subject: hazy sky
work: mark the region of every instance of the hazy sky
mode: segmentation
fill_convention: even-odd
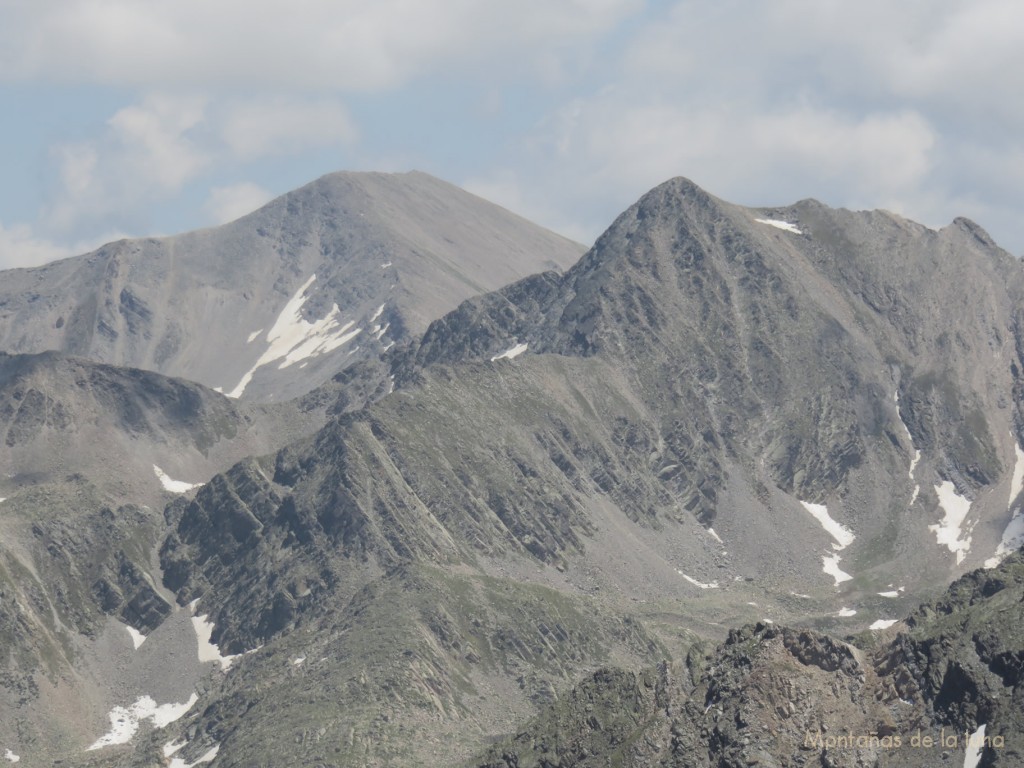
[[[275,196],[333,170],[424,170],[446,179],[586,243],[648,188],[674,175],[686,175],[719,197],[750,205],[783,204],[811,196],[837,207],[886,208],[935,227],[961,214],[974,219],[1015,255],[1024,251],[1024,4],[1016,0],[681,0],[365,0],[0,0],[0,266],[28,265],[86,250],[116,237],[167,234],[231,220]]]

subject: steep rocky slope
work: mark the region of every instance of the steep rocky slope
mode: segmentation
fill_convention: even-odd
[[[187,493],[247,455],[267,453],[320,427],[329,409],[343,406],[336,383],[288,405],[242,405],[196,384],[144,371],[108,366],[52,352],[38,355],[0,355],[0,649],[0,743],[61,745],[56,754],[79,751],[81,740],[103,724],[115,698],[168,675],[160,664],[128,662],[127,650],[167,621],[175,611],[172,595],[164,589],[154,550],[167,531],[161,510],[170,499]],[[198,675],[198,657],[190,665],[186,656],[176,666],[181,680]],[[169,686],[163,682],[145,688],[153,694]]]
[[[305,393],[353,361],[380,356],[388,347],[419,335],[429,323],[465,299],[543,269],[563,269],[577,260],[584,248],[427,174],[335,173],[281,197],[253,213],[224,226],[171,237],[118,241],[89,254],[40,267],[0,273],[0,348],[12,353],[58,350],[112,364],[141,368],[193,380],[237,397],[279,401]]]
[[[810,200],[786,209],[752,210],[719,201],[683,179],[654,189],[620,218],[585,257],[564,275],[544,273],[467,303],[429,327],[421,340],[393,354],[397,392],[265,461],[242,463],[169,513],[175,529],[160,552],[168,584],[181,604],[200,599],[217,627],[212,638],[229,654],[264,647],[238,664],[239,681],[277,647],[291,652],[309,627],[336,626],[361,594],[412,563],[482,578],[500,578],[512,592],[531,584],[583,602],[609,617],[631,617],[664,647],[682,648],[696,637],[717,638],[728,625],[762,617],[846,633],[894,618],[916,598],[930,598],[955,574],[993,558],[1021,490],[1018,328],[1021,266],[964,219],[936,232],[885,213],[834,212]],[[371,708],[321,707],[316,739],[285,757],[275,728],[249,728],[232,717],[202,724],[195,750],[220,742],[225,766],[257,758],[372,766],[429,760],[429,738],[408,724],[427,719],[435,731],[462,735],[448,745],[453,758],[497,731],[502,719],[484,704],[460,712],[456,729],[449,708],[412,697],[386,701],[380,679],[335,667],[328,679],[365,680]],[[422,649],[364,642],[350,630],[336,652],[360,668],[421,669],[432,657]],[[556,679],[532,680],[503,663],[480,695],[525,712]],[[445,605],[455,627],[474,620],[469,606]],[[457,666],[432,665],[438,686],[458,678]],[[543,636],[548,619],[530,612],[519,620]],[[399,610],[392,627],[417,626],[420,619]],[[610,653],[637,656],[636,646],[616,639]],[[294,706],[289,696],[270,693],[277,713]],[[584,657],[570,667],[569,678],[594,666]]]
[[[810,200],[783,209],[748,209],[718,200],[681,178],[645,194],[567,273],[545,272],[465,303],[386,355],[387,373],[354,377],[371,393],[392,377],[396,390],[364,408],[336,414],[323,429],[270,456],[246,459],[168,507],[159,564],[177,610],[156,631],[181,614],[206,616],[218,652],[238,657],[194,687],[199,699],[180,721],[90,756],[94,765],[153,765],[168,740],[187,740],[179,758],[190,763],[217,749],[215,765],[454,765],[465,761],[546,705],[563,700],[573,683],[606,667],[659,672],[604,672],[589,683],[597,699],[631,701],[630,708],[604,713],[584,749],[617,760],[695,753],[764,762],[801,749],[792,727],[777,750],[756,755],[740,723],[779,729],[760,709],[829,727],[907,726],[898,698],[927,725],[941,697],[928,693],[947,657],[936,656],[929,683],[899,658],[868,659],[870,632],[858,650],[820,633],[845,636],[893,621],[968,569],[998,561],[1012,550],[1024,474],[1020,418],[1022,266],[965,219],[936,232],[883,212],[834,211]],[[683,701],[678,735],[656,713],[674,698]],[[733,627],[761,620],[707,660],[700,644],[713,648]],[[947,721],[960,729],[982,724],[964,707]],[[995,644],[985,654],[1012,662],[1013,647]],[[795,687],[781,700],[776,685],[787,675]],[[527,760],[534,742],[511,748]]]
[[[812,631],[755,624],[730,632],[726,641],[715,649],[692,648],[685,659],[640,671],[601,669],[512,738],[491,748],[485,757],[472,763],[480,768],[539,768],[543,766],[658,766],[678,768],[761,766],[831,766],[835,768],[950,765],[1015,766],[1024,762],[1024,678],[1021,673],[1024,648],[1019,629],[1024,625],[1024,553],[1019,553],[993,571],[975,571],[956,582],[942,598],[916,609],[902,624],[876,639],[862,636],[846,643]]]

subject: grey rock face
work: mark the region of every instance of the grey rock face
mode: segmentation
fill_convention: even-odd
[[[609,668],[594,674],[511,738],[495,746],[474,763],[482,768],[536,768],[549,765],[602,766],[744,766],[825,765],[847,768],[870,765],[922,767],[947,762],[961,766],[968,751],[982,757],[981,765],[1013,766],[1023,757],[1020,660],[1024,650],[1019,635],[1024,577],[1024,551],[992,571],[975,571],[959,580],[940,599],[916,609],[902,630],[883,639],[857,638],[862,648],[814,632],[758,624],[731,631],[724,643],[713,649],[693,648],[684,661],[634,673]]]
[[[460,301],[542,269],[564,269],[577,259],[584,248],[538,227],[494,205],[425,174],[336,173],[279,198],[241,220],[219,227],[166,238],[119,241],[83,256],[32,269],[0,273],[0,349],[10,352],[57,350],[103,362],[146,369],[192,380],[248,399],[281,401],[311,390],[354,361],[379,356],[392,345],[407,342]]]
[[[622,215],[587,255],[564,275],[545,272],[462,304],[393,358],[396,393],[257,465],[239,465],[171,516],[175,529],[160,553],[180,603],[202,596],[214,604],[218,641],[227,652],[292,641],[309,621],[324,621],[382,574],[411,563],[486,573],[523,572],[574,595],[608,595],[598,602],[664,628],[664,616],[706,636],[708,612],[771,614],[836,628],[839,607],[857,605],[859,628],[892,612],[890,597],[930,596],[953,572],[989,558],[1008,518],[1020,425],[1015,398],[1021,367],[1017,343],[1021,266],[962,221],[935,232],[889,214],[834,211],[810,200],[785,209],[751,210],[719,201],[682,179],[655,189]],[[808,692],[842,674],[848,694],[860,685],[847,652],[827,638],[762,629],[782,656],[809,668]],[[359,747],[340,747],[339,764],[416,763],[416,749],[399,759],[399,724],[424,716],[423,705],[406,703],[396,719]],[[222,735],[241,754],[256,754],[264,737],[240,727]],[[396,650],[341,643],[345,653],[385,667]],[[824,567],[839,551],[849,580],[836,582]],[[960,525],[943,522],[957,502],[971,505]],[[461,732],[488,731],[491,716],[482,714]],[[825,506],[828,518],[817,518],[801,502]],[[877,714],[867,703],[857,717]]]
[[[802,747],[805,729],[851,723],[902,733],[916,717],[967,728],[994,684],[976,665],[944,682],[946,654],[926,663],[928,636],[889,666],[866,634],[858,648],[819,631],[847,634],[906,613],[909,601],[933,597],[950,578],[991,558],[1020,495],[1021,266],[966,220],[936,232],[888,214],[833,211],[811,200],[776,209],[743,209],[677,178],[644,195],[568,272],[546,271],[467,301],[390,351],[352,363],[333,382],[343,393],[311,396],[332,418],[319,432],[262,458],[246,458],[167,508],[159,562],[177,612],[198,598],[222,653],[243,654],[175,731],[189,736],[188,759],[217,742],[225,765],[455,765],[550,704],[571,735],[529,731],[486,758],[487,764],[764,765],[827,763]],[[308,322],[330,315],[335,297],[294,292],[314,266],[310,260],[279,295],[296,297]],[[63,421],[55,405],[43,400],[15,431],[16,440]],[[1016,646],[993,641],[977,652],[1012,679]],[[128,600],[125,586],[109,577],[95,599],[114,610]],[[605,666],[649,670],[599,673],[579,693],[569,685]],[[144,765],[158,745],[153,739],[137,743],[132,759]],[[939,693],[959,681],[979,693],[969,700]],[[711,652],[731,626],[756,621]],[[783,738],[774,750],[753,728]]]

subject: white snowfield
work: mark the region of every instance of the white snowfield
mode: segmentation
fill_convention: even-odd
[[[16,763],[20,761],[20,756],[16,754],[10,749],[6,749],[4,757],[7,760],[12,763]]]
[[[112,745],[128,743],[138,731],[141,721],[149,719],[156,728],[162,728],[179,719],[198,701],[198,695],[193,693],[186,703],[170,703],[158,706],[152,698],[146,695],[140,697],[129,707],[116,707],[108,714],[111,724],[111,730],[91,745],[87,751],[95,750]]]
[[[165,490],[172,493],[184,493],[189,491],[202,485],[202,483],[192,484],[182,481],[175,480],[171,478],[158,466],[154,464],[153,467],[154,472]]]
[[[131,638],[133,645],[136,650],[145,642],[146,636],[141,633],[133,627],[125,624],[125,627]]]
[[[724,544],[723,540],[719,536],[714,530],[714,529],[709,527],[707,530],[708,534],[713,538],[720,544]]]
[[[188,741],[183,741],[179,742],[172,740],[163,745],[162,749],[164,757],[170,757],[185,746],[187,745]]]
[[[883,630],[888,628],[892,626],[898,622],[898,620],[879,619],[871,624],[869,628],[872,630]]]
[[[675,571],[684,578],[688,582],[702,589],[715,589],[719,588],[718,582],[704,583],[699,581],[689,576],[678,569]]]
[[[1024,545],[1024,508],[1018,506],[1013,513],[1002,535],[1001,540],[993,556],[987,559],[983,565],[986,569],[995,568],[1008,556]],[[1016,442],[1014,446],[1016,459],[1011,482],[1011,488],[1008,503],[1010,507],[1024,489],[1024,453]]]
[[[503,359],[513,359],[526,351],[528,347],[528,343],[521,343],[523,344],[518,344],[491,358],[491,362]]]
[[[964,768],[975,768],[979,765],[984,751],[986,724],[982,724],[977,728],[975,732],[968,737],[966,747],[964,762]]]
[[[842,558],[837,554],[823,556],[823,571],[834,579],[835,585],[837,586],[846,581],[852,580],[853,576],[840,569],[839,564]]]
[[[193,763],[186,763],[182,758],[173,758],[167,768],[194,768],[200,764],[211,763],[216,757],[219,752],[220,745],[217,744],[205,753]]]
[[[198,615],[191,618],[198,642],[198,661],[203,662],[217,661],[221,666],[222,670],[227,671],[239,655],[223,656],[220,652],[219,647],[210,640],[215,626],[212,622],[207,621],[207,615]]]
[[[824,529],[835,541],[833,548],[838,551],[844,549],[854,541],[855,537],[852,531],[839,523],[830,516],[826,505],[801,501],[800,502],[811,515],[821,524]]]
[[[880,596],[892,599],[898,598],[905,588],[900,586],[899,588],[881,592],[877,593]]]
[[[837,612],[837,616],[842,617],[851,617],[857,615],[857,610],[844,607]]]
[[[369,322],[374,322],[380,317],[383,312],[385,308],[386,304],[382,304],[375,310],[374,314],[370,318]]]
[[[1024,510],[1017,508],[1002,535],[1001,540],[993,556],[984,562],[984,567],[988,569],[997,567],[1004,559],[1024,545]]]
[[[803,232],[793,224],[782,220],[755,218],[756,222],[772,226],[782,230],[797,234],[803,234]]]
[[[199,662],[218,662],[221,666],[222,671],[227,671],[236,660],[244,655],[253,653],[260,650],[261,646],[248,650],[243,653],[225,656],[220,653],[220,649],[211,639],[215,626],[212,622],[208,621],[208,615],[195,615],[196,608],[201,598],[197,598],[189,604],[189,609],[193,614],[191,619],[197,639],[197,653]]]
[[[908,427],[902,418],[899,408],[899,395],[897,390],[894,394],[894,399],[897,406],[897,415],[909,441],[912,447],[914,447],[913,439]],[[910,463],[909,474],[910,480],[914,483],[914,471],[921,458],[921,451],[915,448],[915,454]],[[917,499],[920,491],[920,486],[915,482],[910,505],[912,506]]]
[[[269,345],[250,370],[246,372],[234,389],[226,394],[234,399],[240,397],[250,382],[257,369],[272,362],[279,361],[278,368],[284,368],[301,361],[330,352],[340,347],[362,332],[361,328],[349,330],[355,324],[353,320],[342,324],[341,313],[336,303],[326,317],[311,323],[304,319],[301,311],[308,298],[306,293],[317,277],[314,273],[297,291],[287,303],[266,335],[266,341]]]
[[[1015,451],[1015,464],[1011,482],[1011,488],[1008,506],[1014,501],[1024,488],[1024,452],[1019,445],[1015,443],[1014,447]]]
[[[929,530],[935,533],[938,544],[946,546],[956,557],[957,564],[962,563],[966,555],[970,551],[971,537],[968,530],[966,536],[962,528],[971,506],[971,501],[956,493],[955,485],[949,481],[945,481],[940,485],[935,486],[935,490],[938,497],[940,506],[945,514],[940,523],[928,526]]]
[[[836,552],[842,551],[855,540],[855,536],[851,530],[832,518],[829,514],[826,505],[799,501],[804,507],[819,523],[823,528],[834,540],[832,547]],[[823,556],[823,572],[832,577],[836,586],[854,577],[839,568],[840,556],[836,554]]]

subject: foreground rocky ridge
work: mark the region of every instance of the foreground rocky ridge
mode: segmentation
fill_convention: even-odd
[[[812,631],[758,624],[731,631],[725,643],[710,650],[695,645],[684,659],[639,672],[606,668],[587,679],[512,738],[491,748],[485,757],[472,763],[480,768],[535,768],[555,766],[662,766],[666,768],[820,766],[838,768],[964,765],[967,752],[981,757],[973,766],[1014,766],[1024,761],[1024,679],[1021,674],[1024,649],[1019,630],[1024,624],[1024,555],[1022,551],[992,571],[975,571],[958,580],[942,598],[916,609],[904,624],[880,637],[861,636],[842,642]]]

